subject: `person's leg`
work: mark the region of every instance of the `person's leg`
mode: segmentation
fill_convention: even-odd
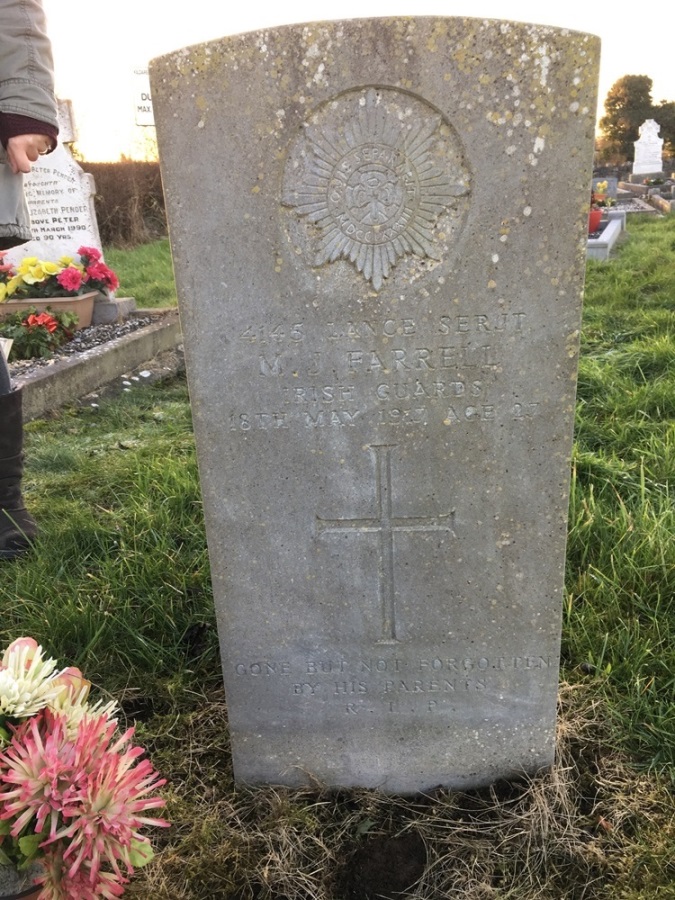
[[[12,390],[8,369],[1,351],[0,354],[0,559],[11,559],[26,553],[37,534],[37,525],[25,508],[20,487],[23,470],[23,435],[22,396],[20,390]]]
[[[3,352],[0,349],[0,396],[9,393],[11,390],[11,382],[8,365],[5,360]]]

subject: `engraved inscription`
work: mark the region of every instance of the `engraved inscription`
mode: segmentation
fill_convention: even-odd
[[[541,404],[521,394],[505,373],[504,347],[527,335],[528,315],[523,312],[485,312],[473,314],[446,314],[427,321],[416,316],[384,315],[333,321],[318,325],[278,319],[242,328],[235,334],[250,361],[251,373],[261,384],[255,406],[230,408],[226,417],[230,432],[268,432],[299,428],[307,431],[350,429],[363,426],[374,427],[386,443],[397,429],[410,428],[418,432],[436,423],[448,427],[492,428],[496,422],[515,421],[526,427],[542,413]]]
[[[447,213],[457,219],[457,201],[469,195],[469,175],[459,147],[459,139],[439,114],[422,100],[392,89],[369,88],[350,92],[330,102],[315,113],[292,148],[286,170],[283,202],[315,227],[313,266],[320,266],[342,258],[350,261],[378,292],[400,258],[409,254],[423,260],[441,258],[441,243],[448,235],[436,228],[439,218]]]
[[[345,714],[355,715],[376,710],[389,714],[397,714],[406,711],[425,714],[453,711],[460,697],[488,691],[495,700],[502,699],[512,689],[513,679],[540,679],[557,670],[557,660],[550,656],[533,653],[516,656],[495,655],[485,656],[456,655],[452,657],[437,655],[404,655],[400,642],[394,654],[387,656],[296,658],[292,663],[289,659],[237,660],[232,666],[236,678],[258,683],[261,690],[268,690],[277,684],[285,694],[303,703],[315,700],[332,703]]]
[[[351,350],[346,352],[346,364],[349,372],[363,372],[367,374],[373,374],[404,371],[421,372],[452,368],[479,368],[494,369],[500,363],[493,349],[489,344],[479,346],[452,346],[433,348],[392,348],[385,351],[367,350]]]
[[[240,333],[240,339],[249,343],[255,343],[264,345],[270,343],[280,343],[289,342],[295,344],[302,342],[305,337],[303,330],[303,323],[295,323],[286,327],[282,324],[270,325],[249,326]]]
[[[367,518],[326,520],[317,516],[319,532],[328,534],[356,532],[363,533],[371,532],[379,534],[379,560],[378,573],[381,620],[381,636],[378,643],[398,643],[397,638],[394,536],[395,532],[418,532],[445,531],[454,536],[454,511],[435,517],[397,517],[393,515],[392,493],[391,450],[397,445],[371,445],[370,449],[375,460],[377,516]]]

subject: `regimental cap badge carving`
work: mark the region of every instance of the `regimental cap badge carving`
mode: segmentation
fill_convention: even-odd
[[[306,237],[311,246],[314,267],[346,258],[378,291],[399,260],[409,253],[420,259],[441,260],[444,247],[459,227],[460,209],[468,204],[469,178],[457,136],[440,114],[422,100],[397,90],[371,88],[349,92],[324,106],[312,117],[291,149],[285,175],[283,202],[307,222]],[[449,219],[442,229],[437,226],[442,218]]]

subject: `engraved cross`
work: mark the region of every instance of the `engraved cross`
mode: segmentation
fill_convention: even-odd
[[[369,449],[373,453],[376,470],[376,491],[377,513],[375,517],[349,519],[343,518],[332,520],[317,517],[319,533],[328,534],[351,533],[377,533],[379,537],[379,561],[378,568],[379,596],[381,615],[381,637],[377,643],[399,643],[397,635],[394,536],[395,532],[426,532],[443,531],[455,536],[454,526],[455,512],[434,517],[398,517],[393,514],[392,493],[391,451],[397,445],[371,445]]]

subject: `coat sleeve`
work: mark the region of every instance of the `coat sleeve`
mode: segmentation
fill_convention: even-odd
[[[45,18],[41,0],[0,0],[0,113],[25,116],[57,127],[56,105],[54,95],[52,51],[46,30]]]

